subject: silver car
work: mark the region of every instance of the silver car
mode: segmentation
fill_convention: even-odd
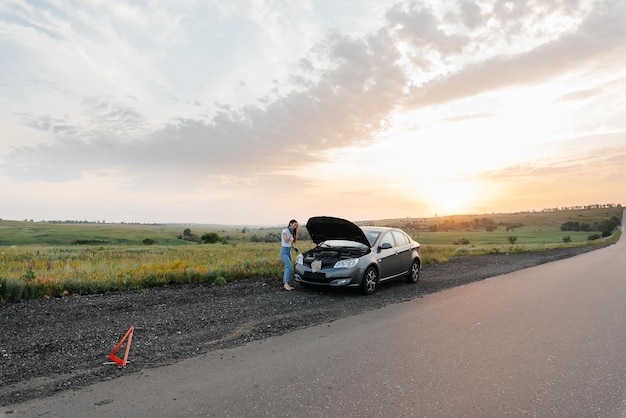
[[[297,256],[295,266],[295,281],[304,285],[358,288],[365,294],[373,294],[379,282],[403,277],[410,283],[418,282],[421,266],[421,254],[420,245],[400,229],[394,228],[368,226],[360,227],[349,221],[340,218],[322,216],[309,218],[306,227],[316,247]]]

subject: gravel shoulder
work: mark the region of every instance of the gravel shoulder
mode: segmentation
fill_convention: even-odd
[[[58,391],[71,390],[145,369],[166,365],[216,349],[232,347],[389,305],[414,299],[449,288],[576,255],[601,248],[597,245],[584,247],[517,254],[498,254],[454,258],[448,263],[424,266],[418,284],[408,284],[401,280],[381,285],[373,296],[362,296],[352,291],[308,289],[298,286],[296,291],[285,292],[277,279],[253,278],[235,281],[222,286],[208,285],[171,286],[136,292],[117,292],[86,296],[70,296],[56,299],[27,301],[0,305],[1,330],[0,337],[0,407],[50,395]],[[125,369],[108,363],[107,357],[130,326],[135,327],[127,365]]]

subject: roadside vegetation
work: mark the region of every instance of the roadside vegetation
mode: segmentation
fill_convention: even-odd
[[[219,285],[245,277],[282,278],[283,267],[278,255],[281,227],[265,228],[242,226],[115,224],[84,222],[0,221],[0,302],[13,302],[26,299],[92,294],[120,290],[140,290],[148,287],[190,283],[210,283]],[[358,223],[401,227],[422,244],[423,264],[444,263],[454,257],[490,254],[527,252],[615,242],[620,236],[622,206],[608,206],[511,214],[473,215],[369,221]],[[304,227],[299,234],[299,250],[304,251],[314,246]]]

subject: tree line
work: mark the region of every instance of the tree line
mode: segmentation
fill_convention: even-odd
[[[517,228],[524,226],[524,223],[500,222],[498,223],[489,218],[484,217],[482,218],[476,218],[471,221],[457,222],[451,219],[447,219],[441,222],[434,224],[428,226],[428,232],[453,231],[457,231],[461,230],[465,231],[476,230],[494,231],[503,226],[508,231],[513,231]],[[403,229],[411,231],[410,230],[418,229],[414,222],[403,225]]]
[[[584,232],[595,232],[593,231],[602,232],[602,236],[610,236],[616,228],[620,227],[621,223],[620,219],[613,215],[610,219],[601,221],[595,222],[591,224],[586,222],[570,221],[564,223],[560,226],[561,231]]]

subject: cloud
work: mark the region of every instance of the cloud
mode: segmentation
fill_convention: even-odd
[[[395,65],[397,54],[391,39],[382,32],[363,39],[354,39],[334,33],[324,43],[325,59],[333,65],[328,68],[318,69],[317,80],[304,89],[293,91],[263,106],[252,104],[235,110],[225,103],[210,121],[190,118],[174,118],[160,129],[138,138],[137,134],[145,129],[145,121],[140,112],[133,107],[101,97],[89,97],[83,100],[86,127],[55,124],[52,116],[35,118],[28,123],[40,129],[50,129],[56,133],[57,142],[15,149],[10,155],[3,171],[16,177],[31,179],[39,177],[60,180],[79,177],[86,170],[122,169],[132,173],[159,177],[184,172],[193,175],[209,176],[218,174],[239,175],[285,170],[299,164],[299,159],[305,157],[309,163],[319,158],[323,151],[371,141],[373,134],[383,129],[390,112],[398,105],[406,80],[404,73]],[[64,167],[54,177],[49,174],[56,166]]]
[[[445,119],[446,121],[453,122],[457,122],[470,120],[488,118],[493,117],[493,115],[488,113],[475,113],[473,114],[467,114],[459,115],[449,118]]]
[[[484,23],[486,18],[482,12],[481,8],[476,2],[463,0],[458,2],[458,4],[460,11],[461,20],[465,26],[471,29],[475,29]]]
[[[445,56],[451,53],[460,53],[469,41],[467,37],[457,34],[451,34],[446,32],[442,27],[442,23],[439,17],[437,17],[431,9],[422,5],[412,3],[407,5],[399,3],[390,8],[386,15],[391,30],[393,30],[400,40],[406,41],[414,47],[422,48],[430,48]],[[469,19],[475,18],[475,15],[471,15],[474,11],[465,6],[464,11],[470,14]]]
[[[523,162],[501,169],[484,172],[478,176],[486,180],[511,184],[518,183],[533,183],[580,184],[595,184],[599,188],[604,188],[606,179],[616,179],[615,173],[622,173],[622,168],[626,166],[626,145],[623,141],[626,137],[626,131],[608,134],[588,136],[564,140],[550,144],[544,145],[541,153],[542,157],[536,156],[536,160]],[[619,182],[625,182],[622,175]]]
[[[626,80],[621,79],[617,80],[612,80],[605,82],[598,83],[590,88],[575,90],[563,95],[557,99],[557,101],[570,102],[578,102],[595,98],[600,96],[617,92],[626,87]]]
[[[407,101],[408,107],[421,107],[439,104],[501,89],[543,83],[548,79],[564,74],[579,71],[608,55],[624,55],[626,51],[626,29],[623,24],[626,14],[623,6],[617,6],[613,9],[599,8],[584,21],[575,32],[569,33],[527,52],[516,55],[497,56],[465,67],[459,71],[448,75],[444,75],[430,82],[412,89],[411,96]]]

